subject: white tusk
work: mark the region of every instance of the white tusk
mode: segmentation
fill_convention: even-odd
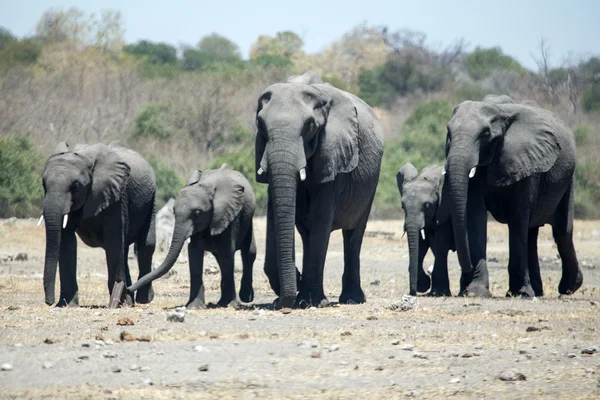
[[[38,228],[42,223],[44,219],[44,217],[45,216],[41,215],[37,223]]]
[[[425,240],[425,232],[423,228],[421,231],[421,233],[422,239]]]
[[[301,168],[299,174],[300,172],[300,179],[301,181],[305,181],[306,177],[306,173],[305,168]]]
[[[434,264],[430,264],[429,267],[428,267],[426,272],[428,276],[431,276],[434,268]]]
[[[67,225],[68,219],[68,214],[65,214],[63,218],[63,227],[64,229]]]
[[[473,178],[476,172],[476,167],[474,167],[470,170],[469,177],[469,178]]]
[[[257,169],[257,174],[260,175],[261,175],[265,172],[264,171],[262,167],[259,167],[258,171]]]
[[[406,231],[404,231],[401,237],[402,240],[403,238],[406,234]]]
[[[446,170],[444,165],[442,168],[441,174],[442,172],[442,175],[445,175],[446,174]]]

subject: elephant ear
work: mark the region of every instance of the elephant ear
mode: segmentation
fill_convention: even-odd
[[[200,180],[202,173],[202,171],[197,169],[191,174],[191,175],[186,184],[188,186],[192,185],[196,183]]]
[[[92,173],[92,187],[83,208],[83,219],[94,217],[114,203],[120,201],[122,194],[126,187],[130,174],[130,166],[124,161],[120,155],[103,144],[97,144],[88,146],[81,150],[80,155],[85,156],[93,160]]]
[[[52,155],[57,155],[69,152],[69,147],[67,143],[63,141],[58,143]]]
[[[355,169],[358,164],[359,153],[358,148],[358,139],[359,127],[357,110],[350,98],[331,85],[322,84],[317,86],[329,101],[324,105],[327,117],[326,122],[319,135],[317,148],[311,159],[311,170],[316,183],[324,183],[334,180],[337,174],[350,172]]]
[[[213,200],[213,216],[210,224],[211,236],[215,236],[220,234],[228,227],[241,211],[243,203],[244,189],[243,185],[227,180],[218,183],[215,189]]]
[[[451,199],[449,191],[449,185],[446,184],[446,175],[442,173],[442,167],[439,171],[440,175],[439,185],[437,189],[438,195],[438,205],[436,215],[436,221],[437,225],[441,225],[450,219],[451,215]]]
[[[534,174],[546,172],[552,168],[560,151],[560,145],[555,131],[557,127],[556,122],[547,111],[523,106],[514,106],[509,109],[510,114],[494,124],[500,124],[504,133],[502,141],[498,145],[494,159],[487,169],[487,183],[493,186],[508,186]]]
[[[410,181],[414,179],[418,174],[416,167],[411,163],[407,162],[400,168],[396,175],[397,185],[401,196],[403,196],[403,187],[405,183]]]

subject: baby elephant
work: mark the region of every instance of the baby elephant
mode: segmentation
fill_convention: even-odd
[[[243,273],[239,298],[245,302],[251,302],[254,297],[252,282],[253,263],[256,257],[256,247],[252,222],[255,209],[255,196],[249,183],[240,172],[230,170],[225,163],[219,170],[194,171],[187,184],[180,192],[174,204],[175,224],[173,236],[167,257],[159,267],[133,284],[126,290],[133,292],[168,272],[175,263],[185,241],[189,238],[188,253],[191,285],[189,301],[185,306],[189,309],[206,308],[203,280],[203,260],[205,250],[211,252],[215,257],[221,269],[221,299],[217,302],[219,306],[237,305],[238,301],[236,296],[234,278],[234,255],[237,250],[241,250],[243,265]]]
[[[430,287],[430,279],[423,269],[423,260],[429,248],[431,248],[435,257],[435,261],[431,281],[431,290],[428,295],[435,296],[451,296],[450,291],[447,264],[448,250],[455,250],[453,234],[449,210],[446,199],[442,204],[442,193],[444,181],[443,168],[436,166],[426,166],[419,175],[417,170],[411,163],[407,163],[397,172],[397,183],[402,199],[402,206],[405,215],[404,230],[408,235],[409,255],[410,294],[415,296],[417,292],[426,292]]]

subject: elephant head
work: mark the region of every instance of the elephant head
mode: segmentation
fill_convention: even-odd
[[[441,167],[435,166],[425,167],[419,176],[416,168],[411,163],[407,163],[396,173],[397,185],[402,198],[402,208],[404,212],[404,230],[408,235],[409,258],[410,294],[415,296],[417,291],[423,292],[429,289],[429,285],[417,288],[419,246],[423,244],[428,232],[434,230],[437,224],[446,221],[439,221],[438,208],[441,207],[444,178]],[[421,234],[422,240],[418,239]]]
[[[257,129],[255,150],[257,182],[268,183],[274,218],[275,240],[281,288],[280,299],[285,303],[294,301],[296,294],[296,271],[294,263],[294,229],[297,185],[316,185],[333,181],[337,174],[351,172],[358,165],[358,124],[357,111],[352,102],[343,92],[328,84],[279,83],[269,86],[260,94],[256,115]]]
[[[86,145],[77,146],[71,151],[65,142],[60,142],[47,161],[43,173],[43,185],[45,194],[43,204],[42,218],[45,219],[46,239],[46,247],[44,273],[44,287],[46,303],[50,305],[54,303],[55,295],[55,280],[62,230],[66,228],[69,217],[73,220],[72,224],[76,224],[80,221],[96,216],[111,205],[119,201],[128,181],[130,173],[130,168],[117,153],[104,144]]]
[[[166,258],[160,266],[133,284],[128,290],[133,292],[148,283],[159,278],[172,268],[178,257],[186,240],[196,234],[211,236],[219,235],[225,231],[240,212],[243,205],[244,187],[227,179],[223,179],[223,175],[215,174],[215,170],[205,171],[196,170],[191,175],[185,187],[181,189],[173,207],[175,218],[175,225],[171,244]],[[221,169],[227,168],[224,164]]]
[[[537,107],[531,104],[516,104],[507,96],[486,96],[483,102],[465,101],[457,106],[448,124],[446,151],[446,163],[447,183],[451,200],[452,221],[459,262],[464,272],[470,272],[472,268],[470,257],[467,232],[467,201],[470,178],[480,180],[481,185],[496,186],[508,186],[534,174],[548,171],[557,159],[560,148],[551,119]]]

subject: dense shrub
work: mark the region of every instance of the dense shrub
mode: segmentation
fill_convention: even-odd
[[[485,49],[477,47],[474,51],[466,56],[465,61],[468,73],[473,79],[478,80],[486,78],[494,71],[500,69],[514,71],[522,75],[526,74],[527,70],[511,57],[503,53],[501,49],[496,47],[494,48]]]
[[[160,209],[171,197],[176,198],[180,190],[184,185],[184,181],[177,173],[177,172],[162,161],[156,158],[152,158],[148,161],[155,171],[157,189],[156,196],[156,210]]]
[[[600,165],[596,162],[586,162],[579,160],[575,172],[575,217],[581,219],[600,219],[600,210],[597,203],[600,198]]]
[[[590,112],[600,112],[600,82],[596,82],[588,85],[584,90],[581,97],[581,101],[582,107],[585,111]]]
[[[34,146],[28,138],[21,136],[8,136],[0,138],[0,217],[4,218],[11,217],[32,217],[39,216],[44,193],[41,181],[41,173],[44,161],[44,157]]]

